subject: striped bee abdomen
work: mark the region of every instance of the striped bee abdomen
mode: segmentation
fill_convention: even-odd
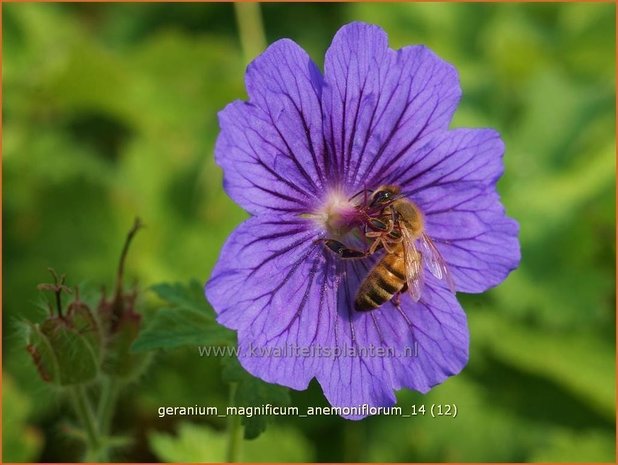
[[[393,298],[396,293],[400,292],[406,283],[405,267],[403,253],[387,253],[379,262],[378,262],[361,283],[355,299],[355,306],[356,310],[363,311],[373,310]]]

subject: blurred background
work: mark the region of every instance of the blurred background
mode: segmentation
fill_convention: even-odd
[[[460,295],[471,329],[471,357],[465,371],[423,396],[407,390],[398,393],[399,405],[455,403],[459,411],[456,419],[374,417],[355,423],[336,417],[278,417],[261,437],[245,444],[243,458],[252,461],[615,461],[615,4],[403,4],[263,4],[261,9],[267,42],[288,36],[305,48],[319,65],[336,29],[353,19],[377,23],[389,33],[391,47],[423,43],[459,69],[464,95],[452,126],[495,127],[506,139],[506,173],[498,186],[508,213],[521,223],[522,264],[501,286],[482,295]],[[36,284],[47,281],[49,265],[68,275],[69,281],[113,285],[115,266],[124,237],[136,213],[148,224],[132,248],[126,272],[144,288],[163,281],[206,281],[225,238],[247,216],[222,192],[220,171],[212,159],[219,110],[235,98],[246,98],[243,81],[244,67],[254,53],[250,39],[243,50],[233,4],[3,4],[3,445],[3,461],[78,461],[80,452],[65,438],[59,425],[68,408],[58,392],[40,380],[27,354],[19,321],[43,319]],[[226,428],[223,418],[157,418],[160,405],[226,405],[227,391],[215,362],[199,358],[192,347],[158,352],[148,372],[122,396],[113,427],[134,439],[114,459],[124,461],[205,461],[219,445],[211,433]],[[293,406],[327,405],[315,381],[307,392],[292,392]]]

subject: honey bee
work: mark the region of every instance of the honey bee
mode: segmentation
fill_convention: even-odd
[[[370,243],[369,248],[365,251],[348,248],[341,242],[331,239],[323,241],[329,249],[344,259],[355,259],[364,258],[374,254],[383,248],[385,252],[362,281],[355,297],[355,308],[359,311],[371,311],[391,300],[398,306],[400,294],[407,291],[416,302],[421,298],[423,283],[424,264],[435,277],[445,281],[453,293],[454,284],[445,261],[425,231],[423,215],[414,202],[400,195],[400,187],[392,185],[384,185],[375,190],[358,208],[364,218],[363,233]]]

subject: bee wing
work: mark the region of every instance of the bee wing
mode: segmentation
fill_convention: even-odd
[[[423,271],[421,256],[420,252],[416,248],[415,242],[411,234],[404,228],[402,228],[403,242],[403,251],[408,291],[415,302],[419,301],[421,296],[423,279],[422,275]]]
[[[419,240],[419,244],[424,261],[427,264],[430,271],[435,277],[446,282],[449,288],[453,292],[455,292],[455,287],[453,279],[443,258],[433,242],[427,234],[423,232]]]

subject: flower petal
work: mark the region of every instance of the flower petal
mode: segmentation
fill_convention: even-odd
[[[332,365],[323,362],[316,376],[332,406],[358,406],[366,403],[371,406],[390,406],[397,402],[392,389],[409,388],[424,392],[460,371],[468,361],[469,334],[465,315],[454,294],[438,284],[436,278],[427,273],[420,302],[414,302],[408,294],[402,295],[399,308],[389,301],[377,309],[369,312],[358,312],[353,309],[353,301],[360,283],[372,266],[365,261],[350,261],[343,265],[345,269],[338,294],[338,316],[331,341],[335,345],[356,349],[356,356],[338,357]],[[362,418],[362,415],[347,415],[352,419]]]
[[[426,273],[422,296],[420,302],[414,302],[408,294],[402,296],[400,310],[389,303],[384,311],[392,310],[396,316],[385,318],[380,322],[382,337],[386,338],[401,347],[410,348],[414,361],[404,357],[393,358],[393,388],[398,389],[406,387],[425,393],[448,378],[460,372],[467,363],[469,346],[469,333],[466,316],[455,295],[449,290],[430,273]]]
[[[464,292],[481,292],[500,283],[519,264],[520,254],[517,223],[506,215],[494,186],[503,172],[502,156],[505,146],[496,131],[485,129],[459,129],[441,134],[406,160],[408,168],[406,175],[395,180],[385,175],[384,182],[396,182],[400,184],[405,195],[414,200],[425,214],[427,233],[434,241],[452,272],[457,289]]]
[[[396,52],[388,48],[387,36],[380,27],[353,22],[339,30],[326,54],[324,84],[322,99],[325,117],[324,132],[327,148],[334,158],[333,172],[340,182],[357,190],[376,183],[372,180],[386,168],[423,144],[424,138],[438,130],[447,129],[461,94],[456,70],[424,46],[406,47]]]
[[[334,257],[324,253],[323,245],[315,240],[320,236],[310,221],[292,217],[262,215],[248,220],[234,231],[224,246],[219,260],[206,287],[207,298],[218,313],[218,321],[225,326],[238,330],[240,361],[247,370],[268,382],[280,383],[296,389],[305,389],[315,372],[315,366],[321,360],[311,357],[280,357],[269,350],[274,347],[284,347],[289,343],[301,347],[322,344],[332,322],[334,314],[333,283],[328,270],[334,263]],[[253,350],[261,351],[259,355],[253,354]]]
[[[316,377],[330,403],[335,407],[389,406],[397,402],[393,390],[406,387],[425,392],[462,368],[467,361],[468,339],[465,317],[453,294],[436,284],[436,279],[429,275],[421,301],[416,303],[404,295],[400,310],[388,302],[373,312],[359,312],[353,309],[353,303],[359,284],[373,264],[373,260],[339,260],[316,240],[320,234],[311,223],[301,219],[269,215],[249,219],[234,232],[225,245],[206,289],[208,299],[218,313],[218,321],[228,327],[238,330],[239,360],[249,372],[269,382],[281,384],[296,389],[305,389],[312,377]],[[347,418],[360,418],[368,413],[343,413]]]
[[[320,98],[322,85],[321,73],[305,52],[291,40],[284,39],[276,42],[250,64],[246,74],[246,85],[249,96],[249,103],[237,101],[227,106],[219,115],[221,130],[215,149],[217,163],[224,169],[224,186],[229,195],[252,215],[270,211],[306,211],[322,190],[325,176]]]

